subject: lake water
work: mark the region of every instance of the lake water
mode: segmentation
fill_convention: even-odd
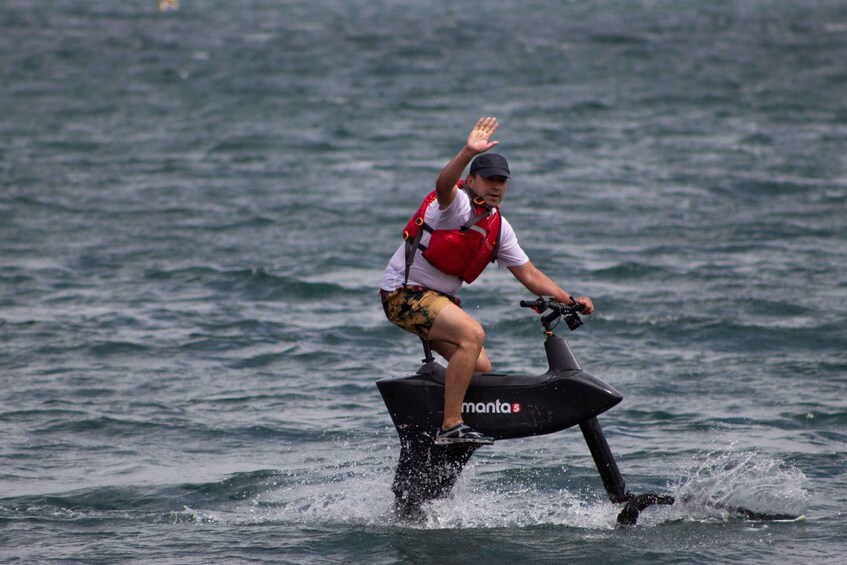
[[[708,2],[645,0],[446,2],[431,0],[242,1],[182,0],[179,11],[157,12],[155,1],[3,0],[0,11],[0,561],[28,563],[436,563],[440,562],[639,563],[834,563],[847,553],[847,96],[847,6],[837,0]],[[686,504],[648,510],[634,528],[615,528],[618,506],[609,503],[578,430],[503,442],[477,452],[450,497],[427,506],[423,524],[400,524],[390,513],[399,442],[374,381],[415,371],[421,356],[418,340],[385,322],[376,294],[383,269],[400,240],[400,230],[479,116],[498,116],[500,147],[514,173],[503,209],[535,264],[572,293],[592,296],[597,310],[577,333],[563,331],[585,369],[623,392],[625,401],[600,418],[629,488],[688,497]],[[484,324],[495,371],[533,373],[546,370],[540,325],[517,301],[532,298],[504,269],[491,268],[461,293],[465,308]],[[710,508],[714,500],[806,516],[802,522],[754,522]]]

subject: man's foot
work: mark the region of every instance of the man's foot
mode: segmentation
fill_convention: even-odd
[[[434,442],[437,445],[469,444],[486,445],[490,445],[494,443],[494,438],[482,434],[463,423],[460,423],[446,430],[439,428],[436,434]]]

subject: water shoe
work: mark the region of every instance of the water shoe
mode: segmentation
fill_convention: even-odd
[[[440,428],[436,433],[434,444],[439,445],[468,444],[486,445],[490,445],[494,443],[494,438],[482,434],[463,423],[460,423],[446,430]]]

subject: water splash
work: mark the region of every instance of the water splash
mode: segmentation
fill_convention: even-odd
[[[680,504],[688,509],[697,509],[711,516],[726,515],[732,509],[741,507],[760,514],[796,516],[804,516],[809,508],[808,481],[803,472],[776,459],[767,457],[756,451],[748,452],[730,450],[718,451],[697,454],[690,463],[690,467],[681,471],[681,476],[670,486]]]
[[[376,469],[368,467],[350,468],[348,473],[328,481],[311,479],[290,481],[275,485],[225,512],[215,513],[186,509],[191,519],[199,521],[297,524],[314,526],[339,524],[410,528],[415,529],[467,529],[556,525],[593,530],[609,530],[614,528],[619,507],[601,498],[588,500],[565,489],[541,488],[533,484],[513,484],[506,488],[498,488],[476,474],[473,464],[461,477],[449,496],[423,505],[421,521],[404,522],[393,512],[394,496],[390,489],[393,473],[391,468]]]
[[[403,522],[393,512],[394,496],[390,489],[393,476],[393,459],[365,457],[363,461],[337,463],[317,474],[306,467],[295,471],[240,474],[203,491],[214,495],[210,501],[196,496],[182,511],[171,513],[169,520],[176,522],[303,525],[316,527],[342,525],[421,529],[521,528],[539,526],[559,526],[599,532],[613,530],[622,505],[610,503],[600,491],[592,494],[558,485],[542,484],[531,478],[502,483],[473,463],[467,467],[449,496],[424,505],[420,522]],[[670,522],[688,521],[701,522],[735,520],[744,516],[730,509],[743,508],[763,514],[801,516],[808,511],[807,479],[800,470],[756,452],[720,450],[696,455],[680,463],[676,477],[669,480],[667,493],[676,496],[677,505],[651,508],[641,514],[639,528],[654,528]]]

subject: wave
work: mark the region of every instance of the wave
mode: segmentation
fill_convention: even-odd
[[[174,427],[172,426],[141,419],[128,419],[109,416],[88,417],[88,415],[83,413],[65,411],[55,415],[74,416],[83,416],[83,417],[65,421],[57,422],[53,419],[31,433],[47,435],[68,433],[73,434],[82,433],[91,434],[95,433],[111,437],[144,436],[154,430]]]
[[[661,278],[664,280],[681,274],[667,267],[657,266],[642,262],[631,262],[622,262],[607,266],[593,269],[589,271],[592,276],[601,277],[606,277],[613,280],[626,279]]]
[[[307,282],[300,277],[274,274],[267,271],[263,268],[228,270],[205,266],[191,266],[177,269],[156,269],[147,271],[145,278],[151,281],[163,281],[183,286],[202,287],[229,295],[235,294],[242,298],[260,301],[278,301],[295,298],[308,299],[339,295],[347,291],[342,284],[321,281]]]
[[[94,344],[87,347],[88,351],[96,358],[106,357],[114,355],[143,354],[153,349],[147,345],[126,341],[110,340]]]

